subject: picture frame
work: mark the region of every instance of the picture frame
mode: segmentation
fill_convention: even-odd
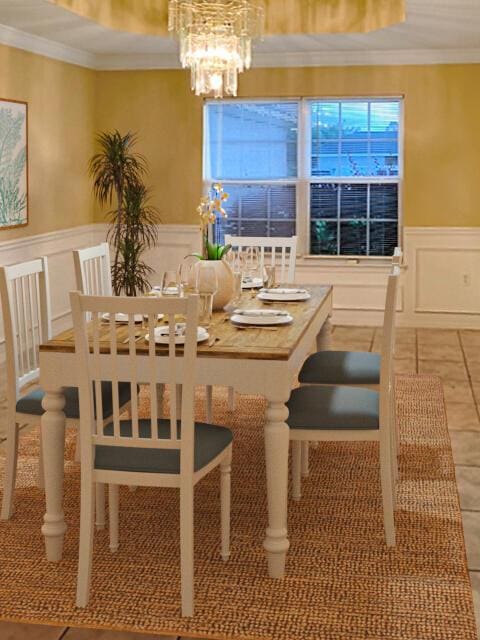
[[[28,225],[28,198],[29,194],[28,181],[28,103],[23,101],[0,98],[0,229],[11,229]]]

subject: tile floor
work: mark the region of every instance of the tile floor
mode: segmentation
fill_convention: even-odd
[[[441,376],[443,381],[449,429],[450,429],[464,526],[468,561],[478,624],[480,629],[480,514],[480,331],[462,331],[398,328],[397,334],[395,367],[398,373],[429,373]],[[36,626],[0,622],[0,640],[152,640],[159,637],[151,635]],[[380,351],[382,330],[368,327],[339,327],[333,329],[333,348],[342,349]],[[0,418],[5,409],[5,401],[0,401]],[[0,442],[3,436],[2,429],[4,424],[0,419]],[[163,640],[178,640],[164,637]]]

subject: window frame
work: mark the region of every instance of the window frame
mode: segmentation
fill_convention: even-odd
[[[382,184],[389,183],[398,184],[397,246],[403,247],[403,188],[404,166],[404,95],[393,95],[384,94],[365,96],[327,96],[281,97],[269,98],[259,97],[237,98],[223,98],[221,103],[296,103],[298,107],[297,156],[297,177],[266,180],[223,180],[227,184],[296,185],[296,214],[295,219],[298,242],[297,255],[320,260],[385,260],[385,256],[358,255],[352,254],[324,255],[311,253],[310,224],[310,184]],[[317,102],[383,102],[398,101],[399,107],[398,140],[398,175],[373,177],[357,176],[344,177],[332,176],[311,176],[311,153],[312,149],[311,130],[311,104]],[[209,146],[208,133],[208,104],[219,104],[218,99],[204,99],[203,110],[203,123],[202,178],[205,195],[215,179],[207,176]]]

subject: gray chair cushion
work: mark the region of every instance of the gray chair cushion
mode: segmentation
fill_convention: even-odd
[[[288,424],[292,429],[333,430],[346,430],[379,429],[379,396],[378,392],[366,389],[351,387],[325,386],[326,387],[312,385],[298,388],[293,391],[287,405],[289,412]]]
[[[42,415],[44,411],[41,404],[45,393],[40,387],[24,396],[17,402],[16,409],[17,412],[31,415]],[[64,410],[66,417],[72,419],[79,419],[79,402],[78,389],[75,387],[65,387],[64,391],[66,403]],[[102,381],[102,406],[104,420],[112,415],[113,411],[112,384],[107,381]],[[121,407],[131,400],[130,383],[124,382],[118,383],[119,393],[119,402]]]
[[[379,384],[380,378],[380,354],[367,352],[329,351],[320,351],[310,356],[305,362],[299,375],[299,382],[310,384],[344,384],[349,385],[362,384]]]
[[[160,449],[97,445],[95,449],[95,460],[94,464],[96,469],[133,472],[160,473],[180,474],[180,451],[176,449]],[[227,428],[203,423],[195,423],[194,450],[194,471],[201,469],[217,456],[232,442],[233,436],[231,431]],[[170,420],[160,419],[158,423],[158,431],[159,437],[167,438],[170,434]],[[150,419],[139,420],[139,437],[150,437]],[[132,424],[130,420],[120,421],[120,432],[123,437],[132,437]],[[113,424],[108,424],[104,430],[106,435],[113,435]],[[179,426],[178,433],[179,438],[181,430]]]

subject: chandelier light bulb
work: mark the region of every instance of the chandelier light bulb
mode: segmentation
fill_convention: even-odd
[[[178,36],[180,43],[180,60],[182,67],[190,69],[192,89],[197,95],[212,95],[217,98],[226,95],[237,96],[238,74],[251,67],[252,39],[260,37],[263,29],[264,13],[262,6],[252,0],[169,0],[169,30]]]

